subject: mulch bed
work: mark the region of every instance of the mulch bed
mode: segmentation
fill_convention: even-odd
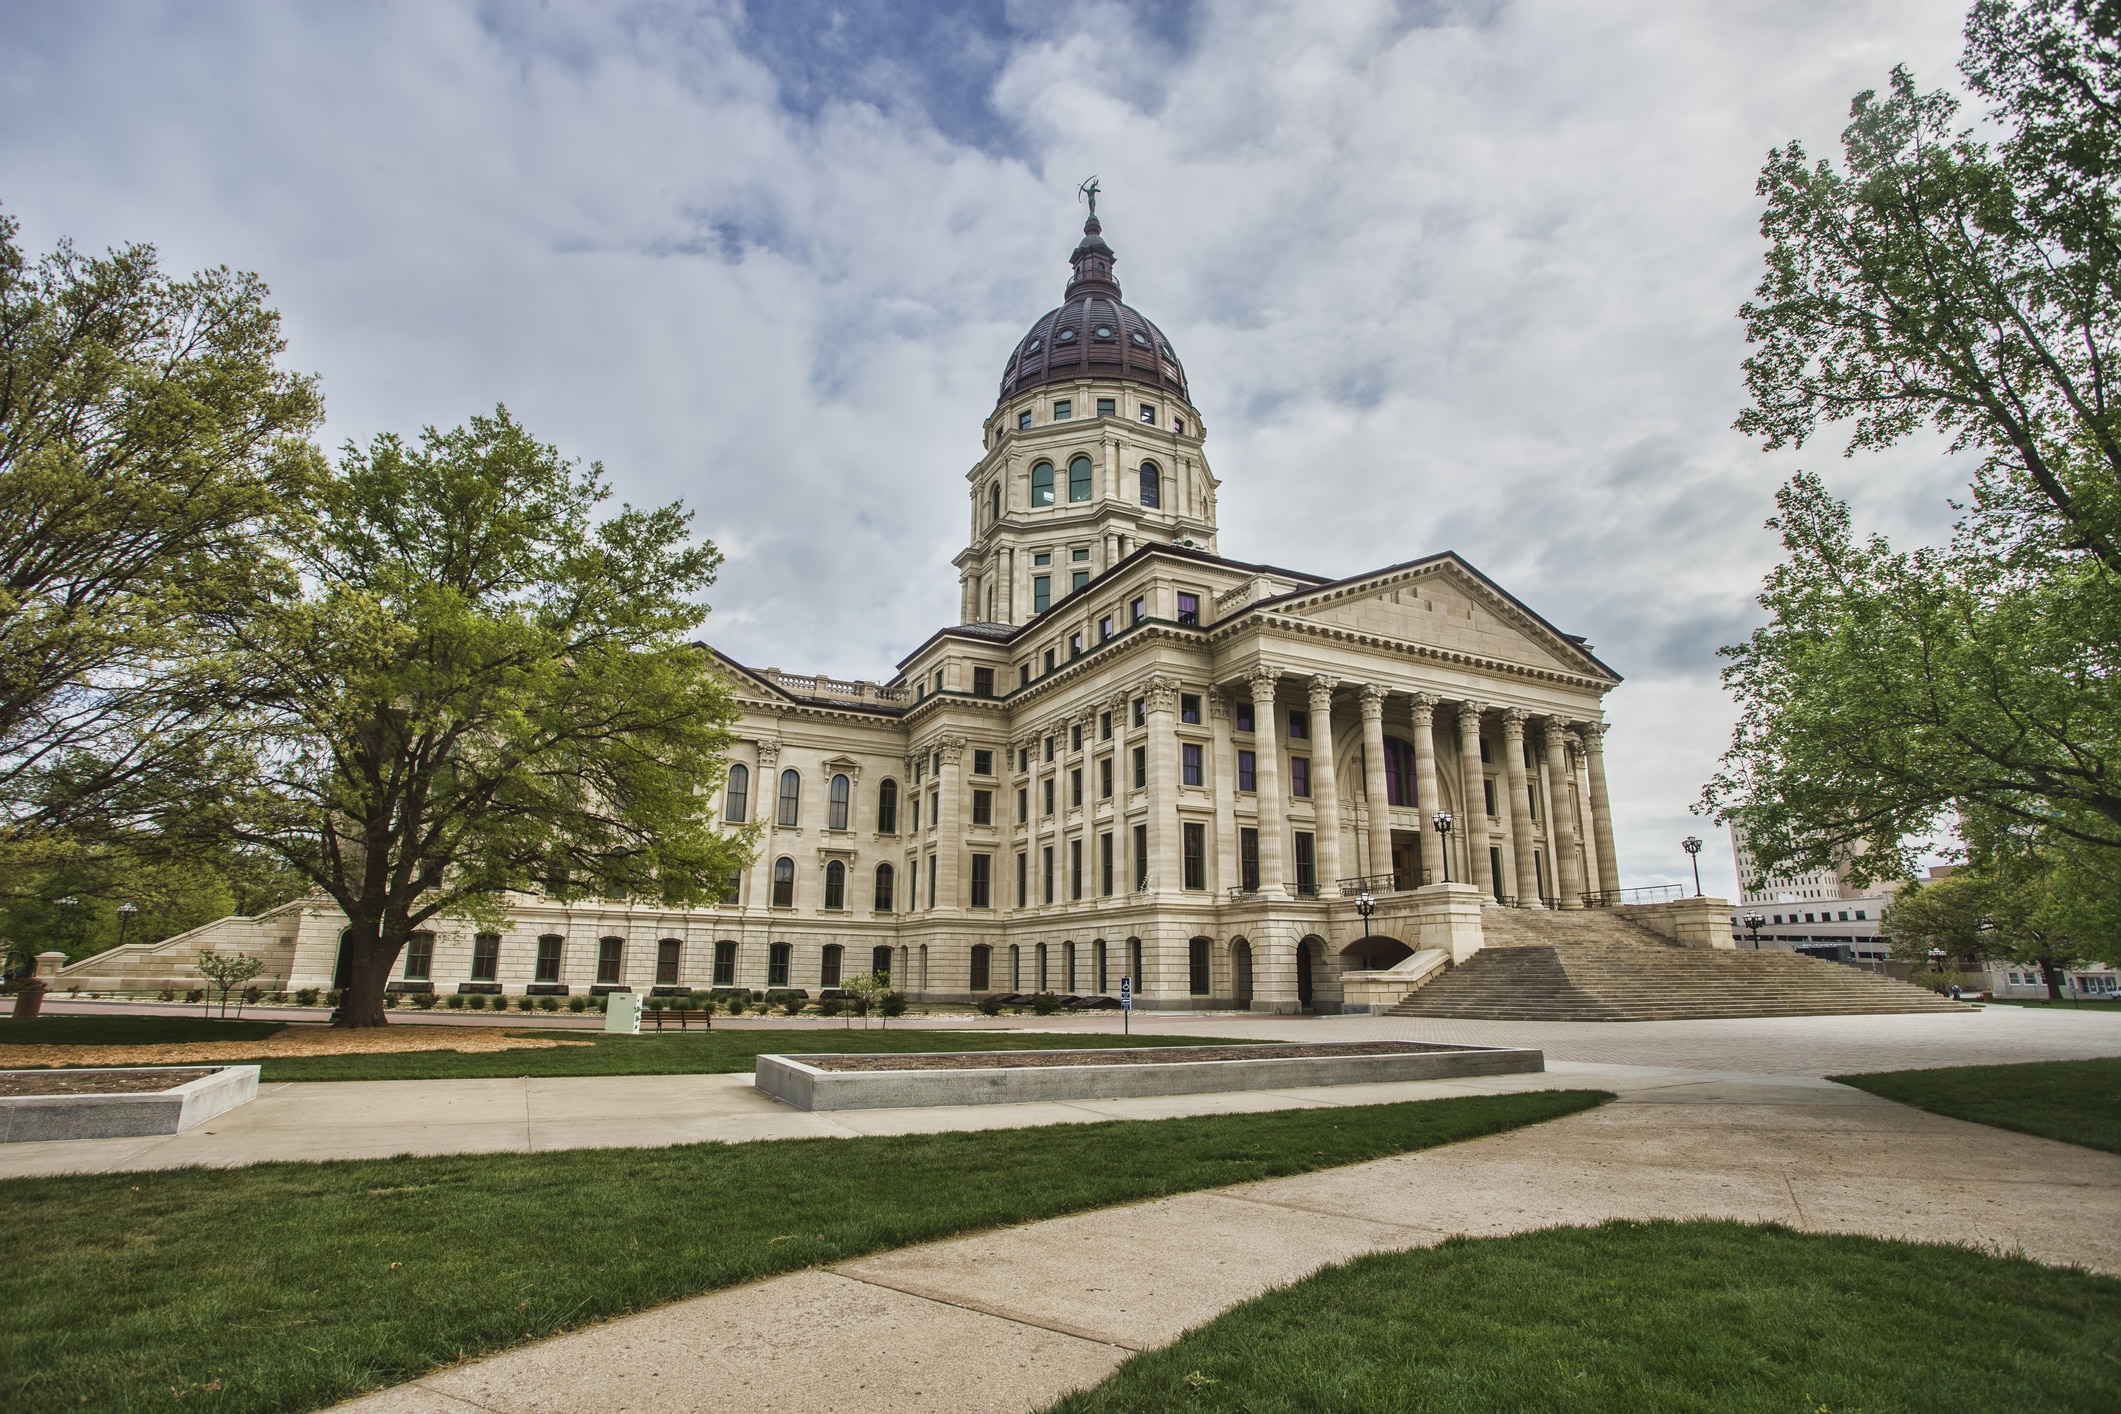
[[[805,1055],[793,1054],[789,1057],[821,1071],[896,1071],[1189,1064],[1228,1061],[1404,1054],[1468,1049],[1452,1045],[1396,1041],[1092,1050],[1076,1051],[1014,1051],[966,1053]]]
[[[145,1071],[55,1071],[36,1073],[0,1072],[0,1096],[31,1096],[150,1093],[170,1090],[213,1074],[213,1068],[149,1070]]]
[[[495,1028],[412,1026],[348,1029],[304,1024],[259,1040],[156,1043],[131,1045],[0,1045],[0,1068],[80,1066],[85,1063],[109,1065],[162,1065],[265,1060],[292,1057],[448,1050],[468,1054],[592,1045],[592,1040],[576,1041],[517,1035]]]

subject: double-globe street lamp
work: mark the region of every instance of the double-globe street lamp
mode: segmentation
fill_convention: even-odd
[[[1763,916],[1756,913],[1746,915],[1742,920],[1750,935],[1755,951],[1759,950],[1759,930],[1765,924],[1766,920]]]
[[[1440,836],[1443,859],[1444,883],[1451,883],[1449,867],[1449,836],[1454,823],[1453,817],[1448,811],[1437,811],[1434,817],[1434,826]]]
[[[1703,840],[1690,835],[1681,841],[1681,848],[1688,853],[1692,862],[1697,898],[1703,894],[1699,871],[1698,856],[1703,847]]]

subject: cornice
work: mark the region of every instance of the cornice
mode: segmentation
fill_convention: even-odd
[[[1594,691],[1602,695],[1618,685],[1614,680],[1541,668],[1351,629],[1340,625],[1327,625],[1270,611],[1252,610],[1225,624],[1219,624],[1207,630],[1210,641],[1220,643],[1234,640],[1249,628],[1268,627],[1298,635],[1387,651],[1400,655]]]

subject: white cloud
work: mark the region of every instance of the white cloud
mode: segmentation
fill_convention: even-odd
[[[1636,4],[1440,7],[1420,18],[1389,4],[1206,6],[1178,42],[1116,5],[1047,12],[994,58],[987,141],[947,140],[912,108],[814,100],[791,112],[735,8],[97,6],[34,11],[0,59],[0,194],[32,245],[154,240],[174,268],[226,262],[265,273],[287,318],[293,363],[324,374],[334,440],[446,422],[504,400],[540,434],[597,459],[633,500],[683,497],[730,556],[708,632],[741,660],[873,677],[954,614],[968,467],[1005,353],[1060,290],[1075,220],[1073,183],[1098,171],[1124,286],[1180,348],[1211,433],[1227,553],[1338,574],[1455,547],[1631,677],[1610,703],[1623,862],[1634,877],[1678,877],[1686,810],[1728,732],[1711,650],[1752,621],[1751,594],[1776,547],[1760,529],[1775,485],[1800,463],[1827,473],[1870,522],[1899,535],[1934,534],[1959,476],[1929,446],[1846,464],[1829,448],[1767,458],[1728,428],[1741,403],[1739,304],[1759,270],[1752,183],[1767,146],[1793,136],[1831,153],[1851,95],[1904,59],[1927,84],[1950,81],[1960,16],[1918,3]],[[863,70],[863,93],[921,78],[899,54]]]

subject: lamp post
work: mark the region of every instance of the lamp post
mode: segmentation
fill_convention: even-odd
[[[54,906],[60,911],[60,935],[62,940],[68,943],[73,942],[74,920],[80,907],[80,899],[70,895],[53,901]]]
[[[1764,917],[1756,913],[1746,915],[1742,920],[1751,937],[1755,950],[1759,950],[1758,939],[1759,931],[1766,921]]]
[[[1701,897],[1703,893],[1699,874],[1698,857],[1704,842],[1697,837],[1689,836],[1681,841],[1681,848],[1689,854],[1692,863],[1696,888],[1696,896]]]
[[[1446,811],[1438,811],[1434,817],[1434,826],[1440,837],[1443,859],[1444,883],[1450,883],[1449,837],[1454,821],[1452,815]]]
[[[1367,945],[1370,937],[1370,919],[1376,908],[1375,898],[1367,891],[1363,891],[1356,900],[1356,908],[1363,921],[1363,963],[1365,970],[1369,968],[1371,959]]]
[[[128,902],[117,905],[116,911],[119,923],[119,932],[118,945],[121,949],[125,945],[127,929],[131,919],[139,911],[138,907]]]

